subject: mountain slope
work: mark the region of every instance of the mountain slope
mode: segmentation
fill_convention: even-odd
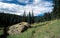
[[[53,21],[49,21],[40,23],[36,24],[38,23],[32,24],[32,28],[31,28],[24,32],[19,35],[8,36],[8,38],[60,38],[60,20],[51,20]]]

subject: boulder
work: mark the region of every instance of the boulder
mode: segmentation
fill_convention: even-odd
[[[18,24],[23,25],[29,28],[32,26],[28,23],[26,22],[22,22]]]
[[[26,22],[23,22],[16,24],[9,27],[8,34],[11,35],[16,34],[20,34],[20,33],[25,31],[26,29],[27,31],[27,28],[31,27],[30,24],[29,24]]]

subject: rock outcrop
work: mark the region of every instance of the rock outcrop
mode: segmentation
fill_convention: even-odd
[[[22,22],[17,24],[16,24],[9,27],[8,34],[11,35],[16,34],[20,34],[20,33],[25,31],[26,30],[30,27],[32,26],[26,22]]]

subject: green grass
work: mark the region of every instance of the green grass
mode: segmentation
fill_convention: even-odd
[[[7,37],[9,38],[30,38],[32,34],[32,29],[30,29],[26,31],[25,32],[18,35],[11,35]]]
[[[3,33],[3,28],[0,27],[0,35],[4,34]]]
[[[56,21],[52,21],[52,24],[50,24],[51,22],[43,26],[39,27],[36,28],[36,33],[34,34],[34,38],[60,38],[60,20]],[[54,23],[53,24],[53,22],[54,22]]]
[[[32,24],[32,28],[30,28],[26,31],[18,35],[9,35],[8,38],[60,38],[60,20],[54,20],[50,21],[44,22]],[[0,32],[1,32],[1,31],[0,30]]]

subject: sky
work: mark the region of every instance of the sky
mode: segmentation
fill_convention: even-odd
[[[23,15],[24,11],[27,15],[30,11],[31,14],[33,10],[34,16],[39,16],[37,15],[43,14],[48,12],[52,12],[53,7],[53,3],[52,2],[54,1],[50,0],[0,0],[0,12],[4,12],[3,11],[6,13],[19,15]]]

